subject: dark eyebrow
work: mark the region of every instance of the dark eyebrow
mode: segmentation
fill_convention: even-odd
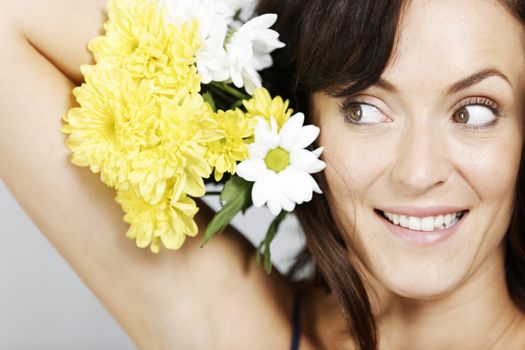
[[[464,79],[450,86],[448,90],[448,94],[456,93],[460,91],[476,84],[482,81],[487,78],[494,76],[498,76],[502,78],[506,81],[512,86],[512,84],[507,76],[499,70],[495,68],[487,68]]]
[[[490,77],[494,76],[498,76],[502,78],[506,81],[512,86],[512,84],[507,76],[499,70],[495,68],[487,68],[455,83],[450,86],[447,91],[447,94],[451,94],[456,93],[460,91],[476,84]],[[380,78],[374,85],[390,92],[396,93],[398,90],[393,84],[385,80]]]

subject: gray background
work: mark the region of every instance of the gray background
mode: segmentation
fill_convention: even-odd
[[[13,197],[2,180],[0,186],[0,237],[1,241],[0,266],[0,349],[5,350],[36,349],[137,349],[126,334],[54,248],[39,231]],[[272,260],[281,272],[286,272],[291,264],[293,255],[304,245],[304,238],[299,229],[295,218],[288,216],[284,222],[272,246]],[[263,237],[272,217],[266,208],[248,210],[245,217],[238,216],[233,224],[243,232],[250,232],[249,239],[257,245]],[[210,199],[208,203],[217,209],[218,200]]]

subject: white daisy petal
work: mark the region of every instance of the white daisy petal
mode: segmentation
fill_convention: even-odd
[[[281,138],[280,138],[278,134],[274,133],[268,133],[264,141],[264,143],[269,149],[273,149],[279,146]]]
[[[270,197],[268,200],[267,204],[270,211],[274,216],[276,216],[281,212],[282,208],[278,198],[276,197]]]
[[[257,133],[259,133],[263,131],[267,131],[268,132],[272,131],[272,130],[268,122],[263,118],[259,116],[257,116],[254,118],[257,122],[257,124],[255,126],[254,130],[256,138],[257,138]]]
[[[293,168],[310,173],[316,173],[320,171],[325,169],[326,166],[324,162],[320,160],[311,152],[304,149],[294,150],[294,151],[290,152],[290,161]]]
[[[266,29],[272,26],[276,22],[277,18],[277,14],[265,14],[254,18],[245,23],[241,28],[244,27],[246,31],[246,34],[250,34],[252,36],[256,36],[260,33],[255,32],[258,30]]]
[[[320,147],[311,152],[317,157],[319,158],[324,150],[324,147]]]
[[[291,200],[286,197],[283,197],[283,200],[282,205],[284,210],[288,212],[292,212],[295,208],[296,203],[295,202]]]
[[[271,177],[267,176],[262,178],[254,183],[252,190],[252,201],[255,207],[260,207],[264,205],[271,197],[272,192],[272,188]]]
[[[273,142],[268,142],[268,139],[270,139],[278,137],[278,136],[272,129],[270,125],[264,120],[260,119],[258,123],[255,127],[254,129],[255,137],[255,141],[259,143],[262,143],[269,144]]]
[[[296,149],[297,140],[300,135],[302,126],[304,122],[304,113],[297,113],[289,118],[286,122],[282,127],[280,132],[282,136],[281,148],[282,147],[288,150]]]
[[[294,144],[295,149],[305,148],[306,147],[310,145],[318,136],[320,132],[319,128],[313,125],[308,125],[301,128],[300,133],[299,139],[296,144]]]
[[[252,60],[251,63],[253,67],[254,67],[256,71],[260,71],[267,68],[271,67],[273,64],[273,60],[270,54],[263,54],[261,55],[255,55]],[[260,77],[257,73],[257,76],[259,79],[260,82]]]
[[[248,150],[250,159],[253,160],[260,159],[260,160],[264,159],[266,155],[270,149],[266,144],[260,143],[253,143],[249,145],[248,146]]]
[[[245,160],[237,165],[236,170],[236,174],[244,179],[248,181],[257,181],[264,176],[266,171],[268,171],[265,164],[263,160]]]
[[[314,192],[321,194],[323,193],[319,186],[315,180],[311,175],[309,175],[311,184]]]
[[[286,122],[286,124],[292,124],[287,127],[293,126],[291,127],[298,129],[303,126],[305,118],[304,114],[302,112],[298,112],[290,117]]]
[[[283,209],[289,212],[294,210],[295,206],[295,202],[291,200],[283,194],[282,189],[275,189],[273,195],[268,201],[268,207],[274,216],[278,215]]]
[[[258,123],[254,130],[255,134],[255,142],[267,148],[272,149],[278,146],[280,141],[279,135],[271,129],[269,125],[265,121]]]
[[[273,118],[271,119],[272,125],[268,124],[266,120],[260,117],[254,118],[258,121],[254,129],[255,139],[255,143],[262,145],[267,148],[272,149],[278,146],[280,141],[280,135],[275,131],[276,126],[273,125]]]
[[[275,179],[275,183],[273,188],[274,190],[273,195],[278,201],[281,207],[286,211],[291,212],[295,208],[295,204],[294,200],[287,196],[285,192],[286,185],[286,175],[284,171],[276,174]],[[291,168],[285,169],[287,170]]]
[[[288,198],[299,204],[303,202],[304,195],[303,193],[304,189],[298,184],[296,176],[298,172],[290,168],[280,173],[279,175],[283,184],[283,188],[285,193]]]
[[[253,15],[255,11],[255,8],[258,2],[259,1],[253,0],[247,0],[249,1],[244,1],[239,17],[243,22],[245,22],[249,20]]]
[[[230,76],[233,83],[237,88],[242,88],[244,83],[242,77],[241,70],[242,72],[242,63],[234,63],[230,56],[230,61],[232,61],[232,63],[230,69]]]
[[[278,133],[279,129],[278,125],[274,117],[270,117],[270,123],[272,132],[277,133]]]
[[[304,192],[303,202],[308,202],[312,200],[313,194],[312,188],[313,184],[312,181],[313,179],[311,175],[307,173],[301,172],[299,177],[297,181],[299,182],[301,186],[308,189],[308,190]]]
[[[267,179],[266,188],[269,194],[269,199],[268,197],[267,205],[271,213],[276,216],[280,213],[284,205],[286,205],[286,199],[282,192],[282,187],[277,174],[271,171]]]
[[[241,75],[242,76],[244,83],[244,87],[247,93],[251,95],[256,88],[262,87],[261,77],[257,71],[258,70],[256,69],[261,70],[268,67],[260,68],[256,67],[252,68],[248,67],[246,67],[242,70]]]

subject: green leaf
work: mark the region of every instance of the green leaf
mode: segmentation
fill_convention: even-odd
[[[276,235],[279,227],[282,222],[286,216],[287,212],[282,210],[276,218],[272,221],[264,239],[259,246],[257,250],[256,260],[258,259],[259,262],[257,263],[258,267],[260,263],[260,251],[264,244],[264,267],[266,272],[270,275],[272,268],[271,257],[270,246]],[[259,256],[257,259],[257,254]]]
[[[251,199],[251,191],[253,183],[245,180],[238,176],[234,175],[227,181],[221,193],[220,198],[221,202],[224,204],[239,197],[239,194],[249,195],[247,199],[243,204],[247,207],[252,204]]]
[[[238,212],[247,208],[252,205],[251,195],[251,191],[253,184],[237,176],[232,176],[226,183],[221,193],[220,199],[223,204],[223,206],[214,216],[206,228],[204,235],[204,240],[201,246],[201,248],[216,234],[222,232],[227,225],[228,225]]]
[[[206,91],[202,96],[205,102],[207,102],[212,108],[215,113],[217,110],[215,101],[213,96],[211,92],[210,91]]]

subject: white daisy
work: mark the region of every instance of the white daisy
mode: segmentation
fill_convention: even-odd
[[[266,203],[273,215],[278,215],[283,209],[289,212],[294,211],[295,205],[312,200],[313,192],[322,193],[321,189],[310,174],[324,170],[326,164],[318,158],[323,150],[322,146],[313,152],[304,149],[316,139],[320,131],[318,127],[311,125],[303,126],[305,116],[301,113],[297,113],[289,118],[279,131],[273,117],[270,125],[262,118],[258,118],[258,123],[255,128],[255,142],[249,145],[249,158],[237,165],[236,174],[248,181],[255,182],[252,191],[252,199],[254,206],[261,207]]]
[[[273,63],[270,53],[278,48],[284,47],[286,45],[278,40],[279,33],[273,30],[269,29],[277,20],[277,15],[273,14],[265,14],[254,18],[245,23],[233,32],[230,39],[226,44],[226,49],[230,62],[230,71],[231,79],[235,86],[239,88],[244,87],[250,95],[256,87],[261,87],[261,78],[257,71],[270,67]]]
[[[278,40],[279,35],[276,31],[269,29],[276,21],[278,15],[272,14],[267,14],[248,20],[253,14],[257,2],[252,0],[158,0],[160,4],[166,6],[168,19],[172,22],[178,24],[198,18],[202,40],[202,45],[196,54],[197,68],[203,84],[207,84],[213,81],[220,82],[233,82],[236,87],[240,88],[244,87],[250,95],[256,87],[261,87],[261,78],[257,71],[270,67],[273,63],[270,53],[277,48],[281,48],[285,45]],[[234,18],[237,13],[240,21]]]

